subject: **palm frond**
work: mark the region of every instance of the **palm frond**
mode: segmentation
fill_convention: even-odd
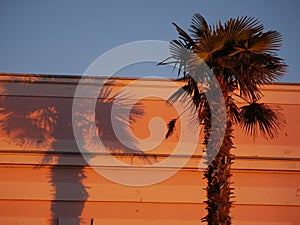
[[[251,38],[249,38],[247,45],[247,50],[253,52],[260,53],[267,52],[271,52],[278,51],[281,46],[282,38],[281,34],[279,32],[275,31],[267,31],[269,32],[260,33],[256,35],[255,35]]]
[[[267,84],[276,80],[284,76],[287,70],[287,65],[282,62],[283,60],[280,58],[267,53],[262,53],[264,54],[256,54],[251,56],[250,59],[250,64],[245,66],[248,66],[249,70],[249,79],[250,79],[258,85]]]
[[[246,54],[242,53],[233,57],[228,57],[223,60],[222,66],[230,71],[234,78],[229,78],[235,80],[240,91],[240,95],[247,98],[251,99],[255,101],[259,100],[261,96],[260,87],[263,85],[268,84],[275,81],[285,75],[287,70],[287,65],[282,62],[284,61],[280,58],[267,53],[256,53]]]
[[[237,73],[236,76],[240,92],[240,96],[245,97],[243,98],[248,99],[251,101],[258,101],[262,96],[259,86],[262,85],[256,82],[255,83],[255,79],[250,79],[252,78],[248,75],[243,73],[241,74]]]
[[[255,53],[267,53],[271,54],[276,55],[276,52],[280,49],[282,40],[282,37],[280,33],[276,31],[269,31],[267,32],[261,32],[257,34],[253,35],[251,35],[246,39],[242,41],[238,41],[234,47],[233,46],[232,52],[228,55],[232,57],[233,55],[240,54],[240,53],[249,55]]]
[[[191,51],[186,48],[184,43],[181,42],[183,41],[177,40],[172,40],[170,43],[169,47],[170,53],[171,56],[162,61],[157,64],[158,66],[163,65],[173,65],[173,69],[177,68],[178,70],[178,78],[180,75],[182,71],[183,74],[183,79],[186,79],[188,71],[188,62],[190,57]]]
[[[177,101],[185,94],[186,94],[186,85],[178,89],[168,98],[167,103],[170,104],[171,104]]]
[[[280,108],[272,108],[262,103],[253,102],[248,105],[241,107],[240,116],[240,124],[242,128],[246,134],[256,138],[259,133],[266,139],[275,137],[278,135],[278,131],[284,127],[285,121],[281,112],[280,113]]]
[[[228,111],[229,109],[228,115],[231,120],[231,122],[236,123],[238,123],[240,120],[240,115],[239,108],[236,104],[233,98],[231,96],[229,97],[228,98],[226,102],[227,107],[228,105]]]
[[[183,42],[184,40],[185,46],[185,47],[189,49],[190,47],[194,45],[194,42],[192,38],[181,28],[175,23],[171,23],[175,26],[179,36],[179,40],[180,38]]]
[[[172,134],[173,134],[177,120],[179,118],[174,118],[176,119],[173,119],[170,121],[169,122],[167,125],[168,130],[166,135],[165,136],[167,140]]]
[[[208,66],[203,60],[203,59],[198,56],[200,55],[196,53],[192,53],[188,62],[189,76],[195,81],[203,86],[207,85],[209,83],[210,77],[212,73],[211,69]]]
[[[186,48],[185,47],[183,43],[177,40],[173,40],[175,41],[171,41],[170,46],[170,51],[171,57],[174,61],[172,63],[174,66],[174,68],[178,68],[178,77],[182,71],[183,73],[184,78],[188,72],[188,60],[189,62],[191,51]]]
[[[221,50],[223,47],[225,42],[224,36],[219,33],[215,33],[205,32],[207,33],[203,33],[201,37],[197,43],[193,46],[194,54],[195,52],[198,56],[200,58],[204,61],[207,62],[207,59],[209,59],[209,57],[213,56],[214,53]]]
[[[222,31],[224,32],[224,36],[226,36],[227,40],[244,40],[248,38],[252,35],[256,34],[263,31],[264,27],[259,21],[252,17],[244,16],[242,17],[232,18],[225,22],[224,27],[225,28],[219,28],[219,32]]]
[[[189,31],[191,32],[191,36],[197,40],[208,30],[209,30],[209,27],[205,19],[199,13],[195,13],[193,17],[191,23],[191,27],[190,25]]]

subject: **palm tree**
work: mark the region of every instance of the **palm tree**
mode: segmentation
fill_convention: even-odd
[[[172,64],[179,68],[178,75],[187,82],[182,91],[178,91],[170,98],[169,102],[175,101],[183,94],[189,94],[197,110],[198,124],[203,126],[204,136],[203,142],[206,147],[206,159],[209,164],[204,172],[204,176],[207,181],[207,198],[206,203],[207,215],[201,220],[209,225],[231,225],[230,209],[233,203],[232,199],[233,189],[230,185],[231,167],[234,157],[230,150],[234,148],[233,139],[233,131],[235,126],[239,126],[249,135],[255,137],[260,135],[266,138],[273,138],[277,136],[278,132],[284,125],[284,120],[281,113],[276,108],[268,106],[260,101],[263,95],[260,90],[261,86],[272,82],[285,75],[287,66],[277,55],[282,39],[280,34],[276,31],[264,31],[264,26],[257,20],[251,17],[241,17],[230,19],[224,23],[218,22],[214,25],[209,26],[204,18],[199,14],[194,14],[189,31],[190,35],[174,23],[179,35],[179,39],[171,41],[170,46],[171,56],[159,64]],[[209,151],[208,144],[215,134],[212,130],[212,107],[218,108],[208,101],[206,94],[208,90],[214,88],[211,79],[198,69],[195,63],[195,58],[191,55],[195,55],[203,60],[216,79],[223,95],[226,112],[225,134],[218,152],[214,154]],[[171,135],[178,119],[174,119],[169,122],[167,137]],[[206,88],[200,88],[195,77],[200,77]],[[240,100],[246,104],[236,104]]]

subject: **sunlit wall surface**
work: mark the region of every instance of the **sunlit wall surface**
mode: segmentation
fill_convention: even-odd
[[[199,166],[203,153],[203,147],[200,140],[192,156],[173,153],[180,139],[181,129],[180,124],[169,139],[158,136],[165,131],[149,125],[152,118],[158,117],[167,122],[178,115],[174,106],[166,104],[165,100],[155,97],[156,92],[162,89],[175,89],[165,81],[155,80],[144,80],[134,85],[132,90],[143,93],[150,90],[154,90],[154,97],[134,99],[135,105],[131,105],[129,123],[121,123],[125,119],[122,114],[127,108],[134,95],[127,94],[122,90],[136,80],[132,79],[110,79],[98,95],[94,109],[87,109],[84,102],[89,100],[89,83],[86,84],[87,90],[85,96],[76,96],[82,98],[82,110],[76,114],[80,120],[74,121],[74,96],[80,77],[75,77],[10,74],[0,74],[0,224],[7,225],[76,224],[104,224],[115,225],[119,224],[172,225],[182,224],[191,225],[201,224],[200,220],[205,214],[205,192],[204,188],[206,184]],[[236,147],[233,151],[236,157],[233,167],[234,206],[231,214],[234,224],[247,225],[298,225],[300,220],[300,141],[299,136],[300,84],[274,84],[263,87],[264,101],[273,106],[280,106],[286,121],[286,126],[275,140],[265,140],[258,137],[254,140],[246,136],[237,128],[234,134]],[[146,176],[141,178],[141,185],[133,186],[121,184],[104,175],[111,174],[122,177],[128,169],[145,172]],[[187,157],[187,161],[181,169],[175,165],[168,167],[157,167],[157,163],[167,160],[171,155],[176,160]],[[167,171],[175,171],[173,175],[156,184],[142,185],[147,176],[159,176]],[[153,135],[151,142],[160,141],[151,150],[141,151],[136,140],[144,140]],[[122,126],[118,126],[118,132],[126,140],[120,140],[112,123],[113,119],[119,121]],[[121,162],[123,166],[102,159],[109,155]],[[120,109],[117,114],[111,113],[115,108]],[[95,111],[91,114],[83,114],[89,110]],[[132,133],[137,139],[132,140]]]

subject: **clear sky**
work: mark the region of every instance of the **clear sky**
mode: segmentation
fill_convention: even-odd
[[[125,43],[142,40],[160,40],[169,41],[177,38],[177,34],[170,22],[175,22],[187,30],[193,14],[199,12],[206,18],[209,23],[213,23],[219,20],[224,21],[229,18],[246,15],[255,17],[263,23],[267,30],[276,30],[282,33],[284,42],[279,56],[285,59],[290,68],[287,76],[282,79],[283,82],[300,82],[299,65],[300,13],[300,0],[250,0],[246,1],[242,0],[146,0],[65,0],[46,1],[42,0],[0,0],[0,72],[59,74],[82,74],[95,59],[111,49]],[[146,65],[133,67],[122,72],[128,76],[138,76],[143,73],[149,73],[156,65],[151,63]],[[166,73],[166,76],[174,76],[163,70],[153,73]]]

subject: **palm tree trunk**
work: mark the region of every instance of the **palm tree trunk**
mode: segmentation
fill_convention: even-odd
[[[203,217],[201,221],[203,222],[207,222],[208,225],[231,225],[231,217],[229,216],[230,210],[232,204],[231,200],[231,196],[233,188],[230,187],[230,178],[232,175],[230,171],[232,162],[235,156],[230,153],[230,151],[233,148],[232,135],[233,130],[231,122],[227,122],[225,135],[220,149],[216,156],[212,161],[205,172],[204,171],[204,176],[207,180],[207,185],[206,189],[207,193],[207,200],[203,203],[206,203],[207,216]],[[210,133],[210,128],[206,125],[210,126],[210,121],[205,121],[205,135],[204,144],[207,144],[208,138],[213,137]],[[210,158],[209,154],[207,157]]]

